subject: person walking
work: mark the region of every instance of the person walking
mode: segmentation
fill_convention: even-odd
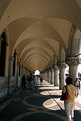
[[[34,84],[35,90],[37,90],[38,84],[38,77],[39,76],[35,75],[34,80]]]
[[[33,88],[33,81],[34,79],[32,74],[30,74],[29,79],[29,87],[31,91]]]
[[[68,97],[65,101],[64,99],[64,104],[66,116],[66,120],[69,121],[73,121],[74,119],[74,111],[75,101],[76,93],[76,89],[74,85],[72,85],[72,78],[68,77],[66,79],[66,84],[63,88],[62,91],[63,95],[67,90],[68,96]]]
[[[77,78],[76,77],[74,84],[74,85],[76,88],[77,94],[77,98],[79,94],[80,84],[80,80]]]
[[[41,86],[43,86],[43,82],[44,78],[42,76],[41,74],[40,81]]]
[[[24,74],[23,77],[20,79],[22,80],[21,85],[22,89],[25,89],[26,87],[26,79]]]

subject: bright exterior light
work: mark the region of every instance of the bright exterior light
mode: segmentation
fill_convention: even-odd
[[[38,70],[36,70],[34,74],[35,75],[40,75],[40,71]]]
[[[81,64],[79,64],[78,68],[78,72],[80,72],[81,74]]]

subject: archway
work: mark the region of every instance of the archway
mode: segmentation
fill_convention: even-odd
[[[34,75],[40,75],[40,71],[38,70],[37,69],[34,73]]]
[[[7,45],[6,40],[6,36],[4,31],[1,36],[2,40],[1,43],[0,47],[1,45],[0,58],[0,76],[5,76],[5,70],[6,58],[6,47]]]

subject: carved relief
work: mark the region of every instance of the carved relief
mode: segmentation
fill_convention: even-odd
[[[74,64],[72,65],[76,65],[81,64],[81,58],[75,57],[68,57],[70,58],[66,58],[66,63],[69,65]]]
[[[59,69],[58,68],[57,66],[54,66],[54,69],[55,71]]]

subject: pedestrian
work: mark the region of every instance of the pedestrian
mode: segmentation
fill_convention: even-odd
[[[80,86],[80,80],[77,78],[75,78],[74,86],[76,87],[77,95],[78,98]]]
[[[29,88],[32,89],[33,89],[33,79],[34,79],[32,74],[31,73],[28,80],[29,82]]]
[[[34,86],[37,91],[38,85],[38,76],[36,74],[34,77]]]
[[[21,83],[22,89],[25,89],[26,87],[26,80],[25,75],[23,75],[21,80],[22,82]]]
[[[68,77],[66,79],[66,85],[63,87],[62,91],[63,95],[66,91],[67,90],[68,95],[68,99],[64,100],[64,104],[66,116],[66,120],[69,121],[73,121],[74,119],[74,111],[75,101],[76,93],[76,89],[74,85],[72,85],[72,78]]]
[[[42,75],[41,74],[40,81],[42,87],[43,85],[43,81],[44,79]]]

